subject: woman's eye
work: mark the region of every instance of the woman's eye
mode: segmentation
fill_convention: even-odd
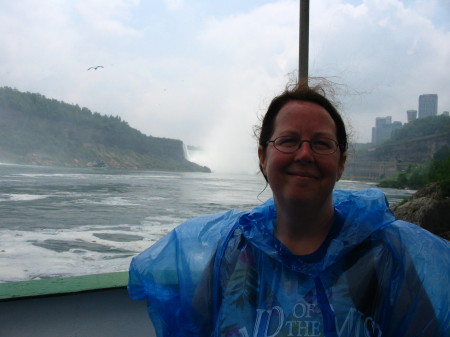
[[[292,138],[282,138],[284,139],[279,139],[279,145],[286,146],[293,146],[299,142],[296,139]]]
[[[316,148],[327,149],[331,148],[332,146],[329,141],[323,140],[317,140],[313,142],[313,143]]]

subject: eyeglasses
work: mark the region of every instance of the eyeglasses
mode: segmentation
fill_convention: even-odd
[[[288,136],[281,136],[271,140],[266,143],[273,143],[273,146],[279,151],[283,153],[293,153],[297,151],[305,142],[309,143],[312,151],[317,154],[322,155],[327,155],[335,153],[340,145],[334,140],[329,138],[324,137],[320,137],[310,140],[301,140],[297,138]]]

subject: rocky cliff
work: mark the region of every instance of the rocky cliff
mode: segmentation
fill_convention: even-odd
[[[397,218],[406,221],[413,223],[428,230],[429,231],[446,239],[446,240],[450,240],[450,196],[443,193],[442,189],[438,183],[432,183],[417,191],[410,200],[403,204],[391,206],[391,208]]]
[[[400,129],[388,140],[381,144],[355,144],[350,148],[343,179],[366,180],[372,180],[376,181],[387,177],[395,173],[407,171],[410,168],[421,164],[425,164],[433,159],[434,155],[443,148],[450,147],[450,117],[442,115],[422,119],[406,124]]]

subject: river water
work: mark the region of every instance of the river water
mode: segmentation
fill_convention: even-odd
[[[187,218],[233,209],[249,209],[266,200],[271,194],[260,174],[181,173],[175,172],[137,171],[102,168],[65,168],[0,164],[0,282],[18,281],[120,271],[127,270],[131,257],[142,251]],[[390,203],[397,203],[415,191],[384,189]],[[375,186],[367,182],[341,181],[336,188],[357,190]]]

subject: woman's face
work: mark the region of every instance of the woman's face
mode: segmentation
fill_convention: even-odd
[[[273,143],[269,143],[265,150],[260,146],[258,153],[261,166],[274,195],[275,202],[279,205],[286,204],[296,205],[300,203],[304,205],[321,206],[327,203],[332,204],[331,194],[335,184],[342,174],[346,157],[338,150],[334,153],[326,155],[317,154],[312,151],[309,143],[304,143],[296,152],[288,154],[281,152],[274,148]],[[303,140],[310,140],[321,136],[336,140],[336,125],[326,109],[315,103],[304,101],[290,101],[282,107],[275,118],[274,131],[271,140],[281,136],[291,136]]]

